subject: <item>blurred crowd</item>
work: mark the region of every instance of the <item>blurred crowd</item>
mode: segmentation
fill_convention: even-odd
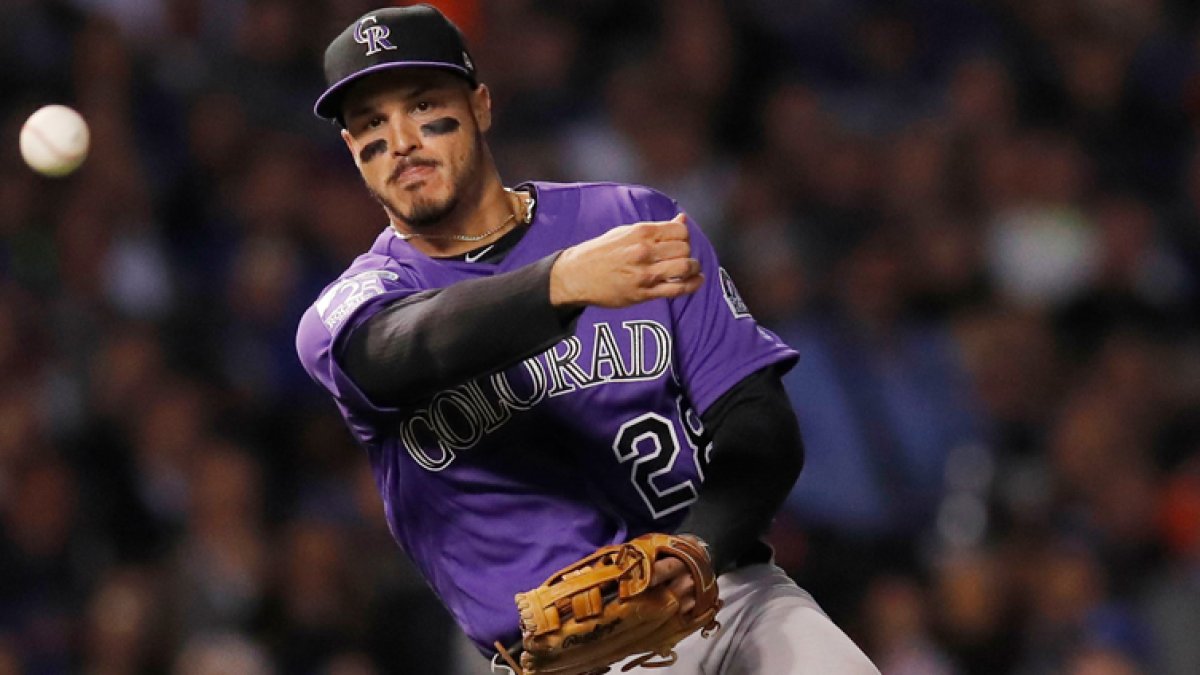
[[[807,466],[770,535],[779,561],[876,660],[885,675],[1194,675],[1200,671],[1200,56],[1200,12],[1183,0],[466,0],[435,2],[465,28],[497,113],[491,142],[506,180],[616,180],[647,184],[674,196],[710,235],[755,315],[803,354],[786,383],[807,441]],[[384,226],[334,128],[311,116],[326,42],[375,3],[358,0],[5,0],[0,5],[0,419],[0,673],[330,674],[479,672],[445,613],[390,539],[365,461],[322,391],[306,379],[293,352],[294,328],[303,309]],[[92,125],[92,156],[67,180],[41,179],[21,164],[15,141],[23,118],[50,101],[76,105]]]

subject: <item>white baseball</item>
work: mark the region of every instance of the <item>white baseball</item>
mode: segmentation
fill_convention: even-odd
[[[34,112],[23,125],[20,134],[20,151],[26,163],[37,172],[50,177],[66,176],[80,166],[87,156],[90,138],[89,130],[86,122],[80,114],[71,108],[63,105],[47,105]]]

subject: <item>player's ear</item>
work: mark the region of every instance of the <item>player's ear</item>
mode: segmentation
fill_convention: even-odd
[[[343,127],[340,132],[340,134],[348,149],[357,167],[361,168],[361,164],[358,151],[357,153],[354,143],[352,135]]]
[[[486,85],[481,83],[470,93],[471,109],[476,125],[480,132],[485,132],[489,130],[492,123],[492,113],[491,109],[492,103],[490,95],[490,91]]]

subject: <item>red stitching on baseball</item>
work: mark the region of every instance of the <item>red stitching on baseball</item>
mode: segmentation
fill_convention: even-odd
[[[61,161],[74,161],[80,158],[86,151],[86,150],[73,154],[69,154],[59,148],[35,125],[30,125],[25,128],[31,133],[42,143],[46,146],[55,157]]]

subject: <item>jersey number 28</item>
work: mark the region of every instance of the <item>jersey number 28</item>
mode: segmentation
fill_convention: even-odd
[[[658,519],[688,506],[697,499],[697,488],[690,479],[685,478],[663,486],[656,479],[671,472],[681,449],[674,425],[663,415],[651,412],[633,418],[621,426],[613,443],[613,450],[621,464],[632,462],[631,481],[653,516]],[[676,400],[677,409],[700,481],[704,480],[711,450],[711,442],[706,439],[702,421],[680,395]]]

